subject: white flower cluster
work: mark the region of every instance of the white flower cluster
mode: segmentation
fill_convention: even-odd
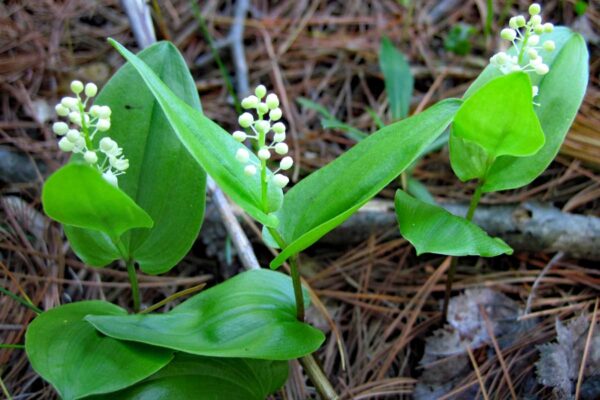
[[[93,139],[98,132],[104,132],[110,129],[111,123],[111,109],[107,106],[92,105],[86,112],[87,102],[98,93],[98,87],[93,83],[88,83],[84,86],[82,82],[76,80],[71,82],[70,88],[76,97],[64,97],[55,107],[56,112],[59,116],[67,118],[77,128],[72,128],[65,122],[55,122],[52,128],[54,133],[61,137],[58,144],[59,148],[65,152],[79,153],[88,164],[97,166],[105,179],[114,186],[118,186],[118,176],[124,173],[129,167],[129,161],[123,157],[122,150],[115,141],[109,137],[105,137],[100,140],[98,149],[93,148]],[[104,159],[99,164],[98,151],[104,155]],[[80,97],[81,93],[85,94],[85,101]]]
[[[540,34],[552,32],[554,27],[552,23],[543,23],[542,18],[540,14],[541,8],[539,4],[535,3],[530,5],[529,10],[530,17],[528,21],[521,15],[510,18],[509,23],[509,28],[502,29],[501,34],[502,39],[510,41],[513,45],[517,55],[512,56],[504,52],[500,52],[491,57],[490,62],[498,68],[505,74],[515,71],[534,72],[540,75],[546,75],[549,71],[548,64],[544,64],[543,59],[539,52],[542,49],[551,53],[555,48],[555,42],[551,40],[547,40],[540,46]],[[538,93],[538,86],[532,87],[534,98]],[[524,59],[527,54],[527,61]]]
[[[256,120],[251,112],[244,112],[238,119],[239,125],[243,128],[252,130],[253,134],[249,135],[242,131],[234,131],[233,136],[237,141],[242,142],[247,139],[256,140],[258,145],[257,155],[260,161],[258,165],[252,162],[248,149],[242,148],[237,151],[236,158],[240,163],[247,164],[244,170],[246,175],[252,176],[260,171],[262,179],[267,180],[266,163],[271,157],[271,151],[284,156],[279,162],[279,167],[273,173],[271,180],[278,188],[284,188],[289,182],[289,178],[277,172],[290,169],[293,164],[293,159],[289,156],[285,156],[289,152],[288,145],[284,142],[286,138],[286,125],[279,121],[282,116],[282,111],[279,107],[279,100],[276,94],[267,94],[266,86],[260,85],[255,88],[255,94],[244,98],[241,103],[242,107],[247,110],[255,110],[257,117]],[[267,144],[268,135],[272,132],[271,144]]]

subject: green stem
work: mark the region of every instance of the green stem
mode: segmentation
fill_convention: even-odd
[[[482,195],[482,192],[483,182],[479,182],[476,189],[472,196],[466,218],[469,221],[471,221],[473,217]]]
[[[140,309],[140,295],[135,265],[134,261],[130,259],[126,262],[127,270],[131,286],[133,302],[133,309],[135,313],[138,313]]]
[[[19,344],[0,344],[0,348],[17,349],[25,349],[25,345]]]
[[[0,375],[0,387],[5,396],[7,400],[13,400],[13,398],[4,383]]]
[[[0,287],[0,293],[2,293],[8,296],[14,300],[38,314],[44,312],[33,304],[13,293],[7,289],[3,288],[5,287]]]

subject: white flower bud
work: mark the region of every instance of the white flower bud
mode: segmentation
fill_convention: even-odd
[[[539,91],[539,87],[537,86],[532,86],[532,97],[536,97],[538,95]]]
[[[549,69],[548,65],[544,64],[540,64],[535,66],[535,72],[540,75],[544,75],[548,73],[549,71]]]
[[[82,136],[80,132],[78,130],[74,129],[70,129],[66,134],[66,137],[70,142],[75,143],[79,141],[79,140]]]
[[[291,168],[293,164],[293,160],[292,157],[288,156],[285,156],[280,162],[280,169],[283,170],[287,170]]]
[[[260,102],[257,106],[257,110],[258,114],[262,115],[266,114],[269,110],[269,108],[266,103],[262,102]]]
[[[544,32],[547,33],[551,33],[553,31],[554,27],[555,26],[551,23],[545,23],[543,24]]]
[[[112,111],[109,106],[100,106],[100,108],[98,112],[98,117],[105,119],[109,119],[112,113]]]
[[[71,82],[70,87],[73,92],[73,93],[77,94],[81,93],[84,89],[83,83],[82,82],[78,80],[75,80]]]
[[[238,149],[235,156],[236,160],[240,162],[241,163],[247,163],[249,159],[250,156],[248,150],[244,148],[239,148],[241,149]]]
[[[77,110],[79,105],[79,101],[77,98],[69,97],[65,97],[61,99],[61,104],[71,110]]]
[[[118,180],[114,173],[110,170],[108,170],[102,174],[103,178],[109,183],[115,187],[118,187]]]
[[[544,31],[543,25],[539,24],[537,25],[535,25],[533,30],[534,32],[535,33],[539,35],[545,32]]]
[[[286,126],[281,122],[276,122],[272,127],[273,132],[277,133],[277,134],[281,133],[285,133],[286,129]]]
[[[500,52],[493,56],[491,62],[498,65],[503,65],[507,63],[510,59],[508,55],[504,52]]]
[[[58,116],[68,116],[69,112],[69,109],[60,103],[55,106],[55,110]]]
[[[101,106],[95,105],[94,105],[90,107],[89,114],[97,118],[100,116],[101,110],[102,109]]]
[[[539,4],[535,3],[534,3],[530,5],[528,10],[530,15],[533,16],[537,15],[541,12],[541,8]]]
[[[510,28],[506,28],[501,31],[501,38],[502,38],[506,40],[511,41],[515,40],[515,39],[517,35],[515,30]]]
[[[276,94],[270,93],[272,94],[267,95],[266,100],[265,102],[269,109],[273,110],[274,109],[278,107],[280,103],[279,102],[278,96]]]
[[[286,176],[281,174],[277,174],[272,177],[273,182],[276,186],[280,188],[284,188],[289,182],[289,178]]]
[[[546,40],[543,44],[543,49],[549,52],[553,51],[555,48],[555,42],[551,40]]]
[[[260,99],[261,99],[265,96],[267,91],[265,86],[263,85],[258,85],[255,89],[255,95]]]
[[[539,43],[540,37],[537,35],[534,35],[530,36],[528,41],[528,45],[535,46]]]
[[[87,163],[92,164],[93,164],[97,163],[98,159],[98,158],[97,154],[93,151],[86,151],[84,154],[84,159]]]
[[[524,16],[520,15],[519,14],[516,18],[517,22],[517,26],[520,28],[526,26],[526,20]]]
[[[516,30],[518,27],[517,17],[511,17],[509,21],[509,27]]]
[[[273,108],[269,113],[269,117],[271,121],[278,121],[282,116],[282,110],[279,108]]]
[[[65,152],[71,152],[75,146],[73,142],[69,141],[66,137],[64,137],[59,140],[58,145],[61,150]]]
[[[101,132],[109,130],[111,126],[111,123],[109,119],[101,118],[97,121],[97,124],[96,126],[99,132],[100,130]]]
[[[52,129],[55,134],[61,136],[65,135],[68,132],[69,128],[67,124],[63,122],[57,122],[53,124]]]
[[[271,126],[269,122],[264,120],[260,120],[260,121],[255,122],[254,126],[258,133],[265,133],[269,131]]]
[[[98,90],[97,86],[93,83],[90,82],[85,85],[85,95],[88,97],[93,97],[97,95]]]
[[[105,137],[100,140],[99,145],[101,151],[105,153],[109,153],[114,150],[117,146],[117,143],[109,137]]]
[[[83,136],[80,136],[74,143],[75,146],[73,151],[76,152],[82,152],[86,146],[85,140]]]
[[[271,155],[270,151],[267,148],[263,148],[258,151],[258,155],[259,159],[264,160],[270,159]]]
[[[537,59],[538,57],[538,53],[535,49],[531,48],[527,50],[527,53],[530,59]]]
[[[276,145],[275,146],[275,152],[278,154],[283,155],[287,154],[289,149],[287,144],[282,142],[281,142]]]
[[[255,166],[253,165],[247,165],[244,169],[244,171],[245,175],[250,176],[252,176],[256,174],[257,170]]]
[[[541,24],[542,20],[542,17],[539,15],[533,15],[530,19],[530,23],[535,27]]]
[[[246,128],[250,127],[254,121],[252,114],[246,112],[242,114],[238,117],[238,122],[241,127]]]
[[[71,122],[80,126],[81,126],[81,115],[79,112],[75,111],[71,111],[68,116],[70,121]]]
[[[276,133],[273,140],[277,143],[285,141],[286,137],[286,136],[285,132],[281,133]]]
[[[247,134],[245,132],[241,131],[235,131],[232,136],[233,136],[234,139],[239,142],[243,142],[247,138]]]
[[[114,156],[109,156],[109,162],[112,167],[120,171],[123,171],[129,168],[129,161],[126,159],[120,159]]]
[[[259,100],[257,96],[252,95],[247,97],[242,100],[241,104],[244,109],[249,109],[256,108],[259,102]]]

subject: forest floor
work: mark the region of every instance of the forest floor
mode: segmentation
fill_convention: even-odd
[[[579,387],[580,399],[600,398],[600,337],[596,324],[600,278],[597,261],[539,248],[493,259],[461,258],[446,322],[441,311],[449,259],[437,256],[417,256],[412,246],[387,227],[374,226],[351,246],[329,243],[315,246],[301,257],[302,273],[323,306],[309,309],[308,320],[327,333],[327,339],[317,356],[342,399],[511,398],[513,390],[519,398],[550,399]],[[521,0],[494,1],[491,20],[485,0],[285,0],[274,2],[252,1],[244,24],[243,41],[249,86],[264,84],[280,95],[292,138],[291,150],[297,162],[292,183],[334,159],[356,143],[344,130],[323,128],[320,114],[296,101],[301,96],[321,105],[339,120],[368,133],[378,130],[373,115],[391,122],[378,55],[380,39],[387,35],[409,60],[416,84],[411,111],[420,110],[444,98],[461,96],[499,46],[499,32],[513,14],[526,12],[529,3]],[[130,299],[126,270],[119,267],[96,269],[85,266],[71,251],[59,225],[41,215],[40,192],[45,177],[68,160],[58,149],[51,128],[56,104],[73,78],[103,84],[124,61],[105,40],[111,36],[133,50],[139,49],[128,18],[118,0],[23,0],[0,2],[0,286],[14,293],[25,294],[44,310],[75,300],[106,299],[128,308]],[[600,217],[600,10],[591,2],[584,14],[579,0],[543,2],[544,19],[582,32],[590,49],[590,84],[580,112],[558,157],[541,177],[522,189],[483,196],[482,205],[499,206],[533,201],[552,205],[564,213]],[[214,61],[191,4],[188,0],[165,0],[153,14],[157,38],[172,40],[183,54],[194,76],[205,113],[226,129],[235,130],[237,117],[221,71]],[[190,255],[165,276],[140,276],[143,304],[148,306],[178,291],[206,281],[210,286],[242,270],[219,221],[205,225]],[[0,348],[0,392],[17,399],[55,399],[54,391],[32,369],[22,348]],[[439,202],[467,203],[475,184],[461,182],[453,175],[445,148],[425,156],[412,173]],[[239,90],[239,69],[227,38],[234,24],[235,0],[208,0],[199,3],[206,26]],[[36,314],[0,293],[0,344],[23,344],[26,327]],[[275,397],[289,399],[313,398],[316,393],[297,362],[293,362],[288,383]],[[260,261],[266,265],[271,257],[252,225],[244,224]],[[450,39],[470,30],[468,55],[458,55]],[[399,182],[380,193],[381,199],[392,199]],[[583,378],[577,373],[584,353],[589,363]]]

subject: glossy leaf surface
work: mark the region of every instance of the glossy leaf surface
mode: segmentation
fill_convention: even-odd
[[[152,70],[148,65],[115,41],[109,39],[110,43],[129,61],[139,74],[157,101],[179,139],[193,157],[216,182],[227,195],[254,218],[265,225],[270,226],[276,226],[278,222],[276,217],[268,214],[280,206],[283,196],[283,191],[273,185],[269,185],[269,208],[267,213],[262,209],[259,174],[249,177],[244,174],[245,165],[235,160],[235,154],[243,145],[234,140],[231,134],[205,116],[198,110],[193,108],[178,98]],[[259,163],[257,158],[252,152],[249,157],[254,164]]]
[[[153,374],[169,363],[172,358],[172,351],[136,343],[122,342],[100,334],[83,318],[87,315],[126,315],[126,311],[119,307],[103,301],[84,301],[65,305],[40,314],[28,327],[25,343],[28,357],[34,370],[53,385],[64,400],[77,399],[94,394],[107,393],[128,387]]]
[[[154,274],[166,272],[187,254],[198,234],[204,213],[205,187],[205,174],[178,139],[163,112],[137,72],[130,64],[125,64],[109,81],[95,100],[95,104],[110,106],[112,111],[111,119],[112,123],[108,135],[119,143],[130,163],[127,173],[119,177],[119,187],[153,218],[155,223],[152,229],[138,229],[125,233],[121,239],[128,258],[136,259],[143,271]],[[160,42],[142,51],[139,56],[165,83],[180,99],[196,110],[201,109],[196,87],[185,62],[175,47],[168,42]],[[92,265],[103,266],[112,260],[102,258],[111,251],[105,248],[100,234],[68,227],[66,233],[74,249],[83,260]],[[101,133],[94,138],[96,147],[102,137]]]
[[[220,358],[196,356],[178,353],[170,364],[151,377],[128,389],[102,396],[94,396],[89,400],[174,400],[187,399],[218,400],[264,400],[267,396],[280,388],[287,381],[288,371],[288,361],[261,360],[242,358]]]
[[[43,188],[42,201],[45,213],[51,218],[63,224],[99,231],[104,233],[112,239],[117,238],[129,229],[136,228],[152,228],[153,222],[149,215],[122,191],[108,183],[95,168],[86,165],[73,163],[60,168],[48,178]]]
[[[402,191],[398,190],[395,197],[396,213],[401,234],[415,247],[418,255],[425,253],[432,253],[445,255],[460,256],[474,255],[488,257],[492,257],[502,254],[512,254],[513,250],[499,238],[493,238],[475,224],[461,217],[455,216],[442,208],[416,199]]]
[[[320,346],[324,339],[323,333],[307,324],[296,321],[295,303],[291,279],[283,274],[267,270],[259,270],[245,272],[198,294],[165,314],[132,315],[126,316],[92,316],[87,319],[102,333],[117,339],[136,341],[177,350],[191,354],[222,357],[241,357],[280,360],[293,359],[313,352]]]
[[[279,232],[287,246],[271,264],[272,269],[278,267],[289,257],[308,247],[328,232],[343,222],[407,168],[446,128],[454,116],[460,104],[458,100],[451,99],[439,103],[422,113],[387,126],[366,138],[334,161],[305,178],[287,192],[282,209],[277,214],[280,220]]]
[[[414,79],[410,70],[410,66],[403,55],[393,44],[389,38],[384,37],[381,42],[379,52],[379,64],[384,76],[385,86],[389,101],[392,117],[395,120],[408,116],[414,85]]]

